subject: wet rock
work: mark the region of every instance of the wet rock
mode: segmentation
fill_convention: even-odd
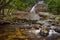
[[[45,16],[49,16],[50,14],[47,12],[40,12],[37,14]]]
[[[56,22],[60,23],[60,16],[57,16],[55,19]]]
[[[26,40],[23,38],[14,38],[11,40]]]
[[[49,29],[45,28],[42,28],[39,34],[44,37],[47,37],[49,34]]]
[[[17,18],[30,20],[39,20],[39,18],[38,14],[28,12],[20,11],[16,11],[11,14],[17,17]]]
[[[53,30],[57,31],[56,32],[60,33],[60,28],[57,28]]]
[[[47,37],[46,36],[46,40],[58,40],[60,37],[60,36],[56,34],[52,34],[51,36]]]
[[[0,37],[0,40],[6,40],[2,37]]]

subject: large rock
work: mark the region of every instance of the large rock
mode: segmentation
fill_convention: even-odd
[[[39,20],[39,16],[36,14],[28,12],[20,11],[16,11],[12,13],[12,15],[17,17],[21,19],[33,20]]]

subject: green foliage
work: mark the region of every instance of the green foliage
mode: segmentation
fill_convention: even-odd
[[[14,1],[10,3],[10,7],[11,6],[16,9],[20,10],[24,10],[25,12],[26,8],[27,8],[31,5],[36,3],[37,0],[14,0]]]
[[[57,8],[57,12],[60,13],[60,0],[56,1],[57,3],[56,2]]]
[[[14,0],[0,0],[0,10],[1,10],[7,7],[10,3],[11,2]]]
[[[56,17],[56,21],[59,22],[60,22],[60,15]]]
[[[15,18],[15,16],[9,15],[4,15],[6,16],[2,19],[7,20],[13,20],[11,19]]]
[[[46,5],[47,9],[47,11],[52,12],[54,14],[59,14],[60,12],[60,0],[45,0]]]
[[[1,5],[3,6],[0,6],[0,9],[7,8],[9,9],[12,8],[19,10],[24,10],[24,11],[29,7],[39,1],[40,0],[1,0],[0,2],[3,3]],[[2,1],[3,2],[1,2],[1,1]]]
[[[34,4],[40,0],[0,0],[0,13],[4,15],[5,16],[7,16],[4,18],[9,18],[9,19],[13,18],[9,15],[13,9],[16,10],[24,10],[22,11],[28,10],[26,11],[30,10],[27,8],[31,8],[29,7]],[[7,9],[9,10],[6,10]],[[2,12],[1,13],[1,11],[2,11]]]

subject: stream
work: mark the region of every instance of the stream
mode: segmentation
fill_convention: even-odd
[[[38,10],[40,8],[36,9],[36,8],[38,5],[43,5],[44,6],[43,9],[45,11],[46,8],[45,5],[44,1],[40,1],[32,7],[32,9],[30,10],[31,16],[32,16],[32,20],[25,20],[24,18],[23,20],[19,20],[19,21],[18,20],[14,23],[13,24],[5,24],[5,25],[0,25],[0,29],[1,31],[0,31],[0,40],[5,40],[6,39],[6,40],[24,40],[23,38],[25,38],[26,39],[27,38],[28,40],[60,40],[60,27],[59,26],[60,26],[60,23],[58,23],[55,21],[56,15],[54,15],[47,12],[41,12],[40,10]],[[34,22],[32,20],[35,20]],[[43,4],[44,4],[44,5]],[[25,21],[24,20],[25,20]]]

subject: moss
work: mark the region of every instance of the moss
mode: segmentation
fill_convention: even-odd
[[[60,15],[56,17],[56,21],[59,22],[60,22]]]

